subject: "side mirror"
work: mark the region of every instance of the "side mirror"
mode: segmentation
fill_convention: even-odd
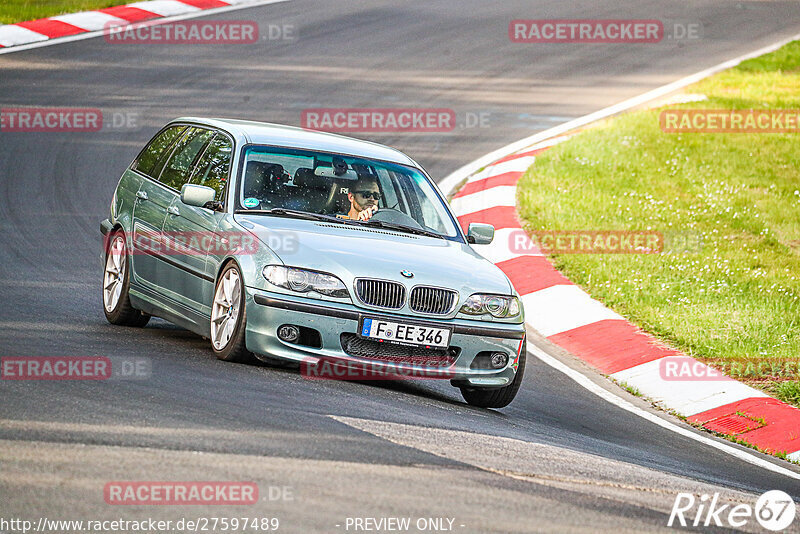
[[[213,202],[216,196],[216,191],[212,188],[194,184],[184,184],[182,187],[180,196],[181,202],[187,205],[199,207],[204,207],[208,202]]]
[[[470,244],[487,245],[493,241],[495,229],[492,225],[483,223],[470,223],[468,228],[467,239]]]

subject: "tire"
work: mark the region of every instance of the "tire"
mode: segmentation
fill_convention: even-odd
[[[129,299],[130,277],[130,271],[125,237],[123,231],[117,230],[110,234],[105,249],[105,262],[102,289],[102,302],[105,315],[109,323],[120,326],[139,327],[145,326],[150,319],[150,315],[134,308]]]
[[[461,394],[469,405],[484,408],[501,408],[510,404],[515,397],[522,383],[526,361],[526,342],[524,342],[522,348],[519,359],[517,371],[513,380],[509,385],[500,388],[486,389],[461,387]]]
[[[217,358],[223,361],[239,363],[251,363],[255,361],[252,353],[247,350],[245,342],[246,322],[246,307],[244,301],[244,292],[241,274],[236,263],[231,262],[222,272],[215,287],[211,316],[211,342],[212,348]]]

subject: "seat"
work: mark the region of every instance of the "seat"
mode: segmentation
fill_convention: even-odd
[[[348,181],[343,184],[339,183],[335,183],[335,189],[330,203],[328,209],[330,214],[346,214],[349,212],[351,205],[348,195],[352,182]]]
[[[282,205],[282,197],[284,197],[285,186],[288,182],[289,176],[281,165],[273,163],[257,161],[248,161],[245,172],[244,189],[243,194],[244,198],[255,198],[270,207]]]
[[[287,200],[289,208],[317,213],[333,213],[336,208],[334,200],[339,187],[337,183],[332,178],[317,176],[311,168],[298,168],[294,176],[294,197]]]

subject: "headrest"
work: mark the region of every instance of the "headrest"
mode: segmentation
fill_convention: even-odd
[[[246,168],[245,177],[247,179],[262,179],[271,178],[280,180],[285,173],[283,168],[280,164],[257,161],[249,161]]]
[[[295,186],[318,190],[330,190],[334,183],[333,179],[326,177],[318,176],[315,174],[313,169],[300,167],[295,173],[293,182]]]

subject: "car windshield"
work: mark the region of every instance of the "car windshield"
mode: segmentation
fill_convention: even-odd
[[[451,239],[460,239],[456,224],[443,201],[425,175],[415,168],[386,162],[320,152],[261,146],[246,147],[244,157],[243,176],[238,190],[237,211],[287,216],[312,215],[335,217],[345,222],[356,219],[359,211],[367,208],[378,209],[369,221],[359,223],[439,236]]]

